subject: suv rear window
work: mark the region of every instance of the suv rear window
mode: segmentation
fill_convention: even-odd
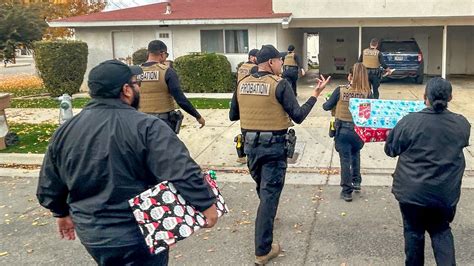
[[[380,46],[380,51],[385,52],[418,52],[419,50],[418,46],[417,46],[416,42],[382,42]]]

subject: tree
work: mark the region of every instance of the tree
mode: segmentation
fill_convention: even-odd
[[[2,3],[0,6],[0,51],[6,59],[14,59],[14,54],[15,48],[19,46],[19,45],[30,48],[32,45],[33,41],[41,40],[44,32],[47,26],[46,22],[40,17],[41,11],[37,6],[26,6],[18,4]]]
[[[99,12],[103,10],[105,6],[105,1],[72,0],[64,0],[62,1],[50,1],[49,3],[43,4],[44,18],[48,21],[70,17],[89,14]],[[71,29],[65,28],[48,28],[44,36],[46,40],[47,39],[58,39],[70,37],[75,33]]]

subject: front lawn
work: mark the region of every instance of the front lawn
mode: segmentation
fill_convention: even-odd
[[[57,129],[58,125],[50,124],[37,124],[15,123],[9,123],[10,132],[14,132],[18,134],[19,139],[19,143],[13,146],[7,147],[7,149],[1,150],[0,149],[0,153],[26,153],[41,154],[45,153],[50,139],[55,130]]]
[[[59,101],[52,98],[37,98],[33,99],[11,99],[11,108],[59,108]],[[189,98],[190,102],[194,105],[196,109],[228,109],[231,99],[225,99],[203,98]],[[73,108],[83,108],[90,100],[90,98],[77,98],[72,101]]]

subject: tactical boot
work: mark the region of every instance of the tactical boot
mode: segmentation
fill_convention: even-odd
[[[247,157],[239,157],[236,161],[241,164],[246,164],[247,162]]]
[[[355,193],[360,193],[361,191],[361,184],[359,183],[353,183],[353,189]]]
[[[346,201],[347,202],[351,202],[352,200],[352,193],[345,193],[341,192],[340,197],[342,199]]]
[[[278,257],[278,256],[281,252],[282,251],[280,245],[278,244],[272,244],[272,246],[271,251],[267,254],[263,256],[256,256],[255,263],[255,265],[265,265],[269,261],[274,258]]]

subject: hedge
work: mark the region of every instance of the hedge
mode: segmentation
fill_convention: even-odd
[[[34,58],[37,70],[48,92],[55,97],[67,93],[71,95],[75,93],[79,92],[87,66],[88,47],[85,42],[75,41],[40,41],[34,43]]]
[[[232,92],[235,87],[235,82],[231,70],[231,65],[225,56],[212,53],[197,53],[179,57],[174,61],[174,66],[179,76],[183,90],[186,92],[195,92],[199,93],[206,92]]]
[[[132,61],[134,65],[141,65],[141,64],[146,62],[147,60],[147,49],[145,48],[141,48],[133,53],[132,57]]]

